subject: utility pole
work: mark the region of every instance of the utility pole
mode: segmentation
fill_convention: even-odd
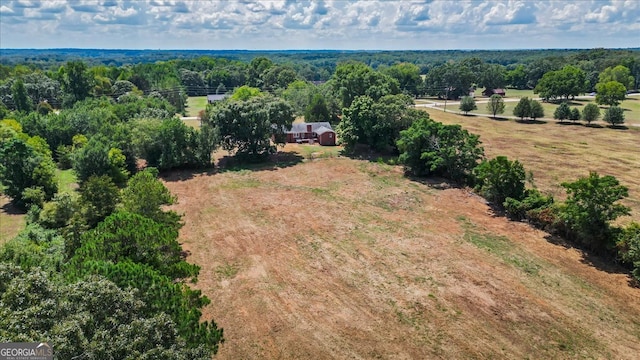
[[[444,108],[444,112],[446,112],[446,108],[448,97],[449,87],[446,87],[445,90],[446,90],[445,101]]]

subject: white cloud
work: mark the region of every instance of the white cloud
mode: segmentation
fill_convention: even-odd
[[[0,8],[0,46],[5,47],[54,47],[112,47],[145,48],[152,46],[172,48],[242,48],[278,49],[295,47],[348,49],[379,48],[419,49],[426,48],[505,48],[592,47],[596,46],[621,47],[638,46],[637,31],[639,27],[640,0],[539,0],[435,0],[431,1],[315,0],[237,0],[212,1],[196,0],[58,0],[36,1],[22,0],[2,1]],[[39,24],[46,24],[46,33],[39,30]],[[114,42],[115,35],[124,36]],[[33,26],[24,25],[36,21]],[[106,37],[101,34],[115,34]]]

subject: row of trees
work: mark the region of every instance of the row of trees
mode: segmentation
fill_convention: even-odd
[[[563,102],[554,110],[553,118],[561,121],[568,120],[574,121],[583,120],[588,124],[599,119],[601,114],[600,108],[595,103],[588,103],[584,108],[582,112],[576,107],[570,108],[567,102]],[[519,100],[513,111],[513,115],[519,117],[522,121],[526,118],[534,120],[545,116],[544,109],[538,101],[524,97]],[[605,110],[603,120],[613,126],[619,125],[624,123],[625,117],[623,109],[617,106],[611,106]],[[501,96],[496,94],[491,96],[486,106],[486,109],[495,119],[498,114],[504,113],[505,107],[504,101]],[[459,109],[466,114],[471,111],[477,109],[477,106],[474,98],[469,96],[464,96],[460,102]]]
[[[12,66],[0,65],[0,100],[6,108],[27,111],[45,102],[56,108],[71,107],[73,103],[91,96],[99,97],[104,95],[116,98],[123,94],[134,90],[147,94],[155,92],[166,99],[180,112],[184,111],[187,96],[199,96],[208,94],[229,92],[243,85],[259,88],[263,91],[274,92],[278,95],[294,81],[327,81],[341,71],[341,61],[357,54],[345,54],[339,59],[312,66],[309,62],[285,61],[278,54],[264,55],[256,54],[252,59],[240,55],[236,59],[203,57],[116,66],[101,65],[89,66],[83,61],[71,61],[46,68],[29,67],[21,64]],[[636,89],[640,83],[640,59],[632,52],[593,50],[574,53],[568,51],[565,56],[529,57],[515,57],[509,61],[499,62],[490,56],[482,58],[471,52],[466,56],[456,53],[450,58],[436,60],[424,63],[409,54],[390,63],[370,60],[366,62],[376,74],[383,74],[396,80],[400,92],[414,96],[430,95],[457,98],[467,94],[470,87],[500,88],[505,87],[536,89],[543,98],[551,100],[596,91],[602,94],[602,104],[615,104],[620,95],[620,84],[627,90]],[[618,84],[607,84],[614,81]]]

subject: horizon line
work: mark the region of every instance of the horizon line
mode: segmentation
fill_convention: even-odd
[[[10,48],[0,47],[0,51],[5,50],[96,50],[119,51],[232,51],[255,52],[275,52],[298,51],[332,51],[337,52],[341,51],[356,52],[380,52],[387,51],[391,52],[410,51],[520,51],[543,50],[592,50],[596,49],[615,50],[640,50],[640,47],[602,47],[568,48],[564,47],[536,48],[516,48],[494,49],[467,48],[453,49],[339,49],[323,48],[319,49],[303,48],[279,49],[243,49],[239,48],[217,49],[179,49],[181,48],[169,49],[139,48],[108,48],[76,47],[30,48]]]

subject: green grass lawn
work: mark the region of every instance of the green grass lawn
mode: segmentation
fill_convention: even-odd
[[[59,193],[73,193],[78,187],[77,183],[77,179],[75,174],[72,169],[62,170],[56,168],[56,175],[58,179],[58,189]]]
[[[207,101],[206,96],[200,96],[196,97],[189,97],[187,101],[187,116],[191,117],[198,116],[199,112],[206,109]]]

